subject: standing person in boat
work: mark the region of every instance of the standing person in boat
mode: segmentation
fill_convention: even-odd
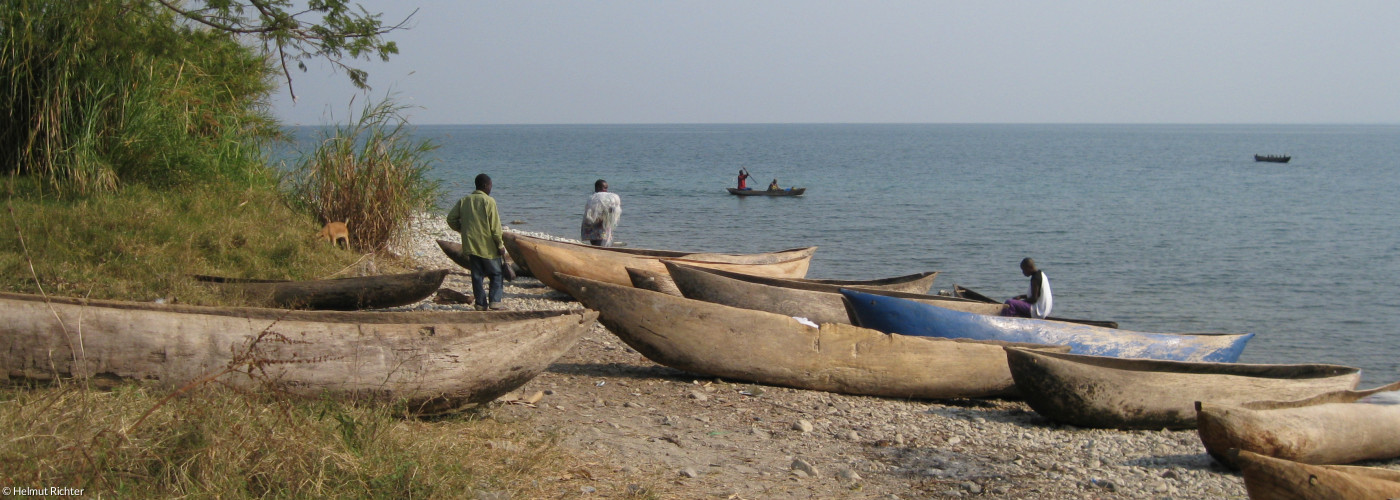
[[[741,170],[739,171],[737,184],[738,184],[737,189],[742,190],[750,190],[751,188],[747,187],[747,180],[750,176],[746,169],[741,167]]]
[[[490,195],[492,188],[492,180],[486,173],[480,173],[475,179],[476,190],[456,203],[450,211],[446,220],[450,228],[461,233],[464,254],[468,254],[474,298],[475,310],[497,310],[503,297],[502,266],[505,253],[502,228],[496,202]],[[483,280],[490,278],[489,296],[485,289]]]
[[[1024,276],[1030,277],[1030,284],[1029,293],[1025,295],[1019,295],[1014,298],[1007,300],[1000,315],[1004,316],[1034,318],[1044,318],[1049,316],[1053,305],[1052,294],[1049,282],[1044,272],[1038,269],[1033,259],[1027,257],[1021,261],[1020,266]]]
[[[597,246],[608,247],[612,245],[613,230],[619,222],[621,211],[620,197],[613,193],[608,192],[608,183],[602,179],[598,179],[595,183],[595,192],[587,201],[581,228],[581,239],[587,241],[591,244]]]

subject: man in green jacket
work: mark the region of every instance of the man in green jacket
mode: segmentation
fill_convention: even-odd
[[[476,310],[498,310],[503,296],[502,272],[504,249],[502,228],[495,200],[490,195],[492,188],[492,180],[486,173],[480,173],[475,179],[476,190],[456,203],[450,211],[446,219],[449,227],[461,234],[463,249],[469,260],[475,306]],[[489,302],[483,286],[483,278],[490,278]]]

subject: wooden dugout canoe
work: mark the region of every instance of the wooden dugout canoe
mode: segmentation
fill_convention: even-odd
[[[728,193],[739,196],[767,196],[774,197],[797,196],[801,196],[805,193],[806,187],[799,188],[791,188],[775,190],[763,190],[751,189],[741,190],[737,188],[727,188]]]
[[[1204,362],[1232,362],[1238,359],[1252,334],[1180,334],[1140,332],[1058,321],[968,313],[897,297],[879,295],[843,288],[841,292],[849,300],[851,316],[855,324],[889,333],[924,336],[1046,344],[1068,345],[1075,354]]]
[[[1007,357],[1011,372],[1020,392],[1036,412],[1058,422],[1084,427],[1131,429],[1193,428],[1196,424],[1195,401],[1239,403],[1251,401],[1301,399],[1329,392],[1353,389],[1360,379],[1360,370],[1352,367],[1321,364],[1276,364],[1202,363],[1144,359],[1132,359],[1043,352],[1007,347]]]
[[[1261,401],[1232,405],[1206,401],[1196,401],[1198,433],[1209,454],[1230,468],[1239,468],[1227,450],[1238,449],[1306,464],[1345,464],[1368,459],[1386,459],[1400,457],[1400,405],[1356,402],[1377,393],[1400,390],[1400,382],[1364,391],[1342,391],[1329,393],[1298,401]]]
[[[784,315],[731,307],[561,274],[556,276],[585,306],[600,311],[599,321],[630,346],[657,363],[697,374],[805,389],[876,396],[930,399],[1005,396],[1014,391],[1004,352],[997,351],[1007,344],[920,338],[886,334],[849,325],[833,324],[810,327]],[[1052,350],[1064,350],[1059,346],[1042,346]]]
[[[851,287],[866,290],[875,290],[923,295],[929,290],[940,272],[930,271],[893,277],[863,280],[814,279],[802,278],[780,278],[754,275],[681,263],[680,265],[732,279],[761,284],[799,289],[828,291],[834,293],[843,287]]]
[[[1249,498],[1256,500],[1379,500],[1400,498],[1400,471],[1381,468],[1332,465],[1312,465],[1275,458],[1240,450],[1235,460],[1239,462]]]
[[[661,260],[675,260],[689,264],[765,276],[789,278],[801,278],[805,276],[816,246],[768,253],[745,254],[691,253],[660,250],[608,248],[554,241],[507,233],[506,239],[512,240],[519,251],[518,258],[525,262],[533,275],[551,288],[567,293],[566,288],[554,277],[556,272],[631,287],[631,281],[625,269],[629,267],[657,272],[666,272]]]
[[[410,273],[302,281],[257,279],[194,275],[195,280],[218,287],[227,293],[240,294],[252,305],[262,307],[348,311],[402,306],[415,303],[428,297],[438,290],[449,271],[445,269]]]
[[[853,324],[847,311],[846,304],[839,291],[843,286],[818,283],[759,277],[692,266],[668,260],[664,265],[675,287],[687,298],[747,309],[759,310],[789,316],[804,317],[816,323],[830,323]],[[868,289],[862,289],[872,293],[886,294],[955,309],[986,314],[1000,312],[1000,307],[956,298]]]
[[[262,380],[292,395],[314,397],[322,395],[406,404],[407,410],[421,414],[446,413],[467,404],[489,401],[527,382],[569,349],[597,316],[594,311],[478,312],[341,312],[209,307],[44,297],[0,293],[0,307],[7,321],[0,322],[0,364],[9,378],[47,380],[72,377],[108,381],[152,381],[166,387],[177,387],[237,363],[255,367],[261,381],[239,373],[227,374],[220,380],[243,387],[259,386]]]
[[[962,286],[955,284],[953,286],[953,296],[985,303],[1004,305],[1005,301],[999,301],[977,292]],[[1049,316],[1044,319],[1055,321],[1086,324],[1089,325],[1115,329],[1119,328],[1119,324],[1114,321],[1080,319],[1066,318]]]
[[[438,246],[448,258],[461,267],[469,271],[471,266],[469,258],[465,253],[461,244],[444,240],[435,240]],[[517,265],[508,252],[503,258],[503,265],[508,266]],[[521,268],[517,275],[527,275],[528,270]],[[512,281],[514,278],[505,277],[505,281]],[[518,265],[515,267],[520,268]]]

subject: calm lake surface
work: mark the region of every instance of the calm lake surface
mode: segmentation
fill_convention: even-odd
[[[1256,332],[1241,361],[1267,363],[1326,362],[1363,367],[1366,387],[1400,378],[1400,196],[1400,126],[992,125],[562,125],[558,126],[419,126],[415,135],[438,143],[433,173],[448,191],[443,206],[470,192],[475,174],[490,173],[503,221],[516,228],[576,238],[583,205],[596,179],[605,178],[624,203],[617,239],[633,247],[704,251],[752,252],[818,245],[808,277],[873,278],[930,270],[941,271],[934,291],[958,283],[1000,299],[1024,292],[1027,282],[1016,267],[1022,257],[1032,256],[1051,279],[1057,316],[1117,320],[1124,329],[1157,332]],[[749,185],[761,188],[776,177],[781,185],[809,188],[801,198],[741,198],[727,194],[741,165],[754,174]],[[1292,154],[1291,164],[1255,163],[1255,154]]]

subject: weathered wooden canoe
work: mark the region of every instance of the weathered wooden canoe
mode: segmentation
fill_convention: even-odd
[[[1332,465],[1312,465],[1274,458],[1242,450],[1234,461],[1240,462],[1243,477],[1249,497],[1254,500],[1379,500],[1400,498],[1400,471],[1381,468]]]
[[[1030,406],[1042,415],[1058,422],[1084,427],[1131,429],[1191,428],[1196,425],[1195,401],[1239,403],[1251,401],[1301,399],[1329,392],[1353,389],[1359,380],[1360,370],[1352,367],[1320,364],[1267,365],[1263,364],[1209,363],[1119,358],[1043,352],[1008,347],[1007,359],[1016,384]]]
[[[518,258],[526,262],[533,275],[551,288],[567,293],[565,287],[554,277],[555,273],[568,274],[625,286],[632,286],[625,268],[630,267],[657,272],[666,272],[661,260],[674,260],[694,265],[742,272],[755,275],[790,278],[801,278],[805,276],[816,246],[769,253],[747,254],[690,253],[659,250],[608,248],[554,241],[507,233],[506,240],[512,240],[519,251]]]
[[[628,267],[626,270],[629,276],[632,286],[641,289],[664,293],[675,296],[683,296],[671,278],[669,274]]]
[[[1182,334],[1148,333],[1048,320],[976,314],[953,310],[907,299],[873,294],[844,288],[841,292],[850,300],[851,314],[855,324],[889,333],[923,336],[1047,344],[1068,345],[1073,353],[1105,356],[1211,362],[1232,362],[1238,359],[1246,343],[1254,334]]]
[[[1232,468],[1237,468],[1227,450],[1239,449],[1296,462],[1312,464],[1346,464],[1362,460],[1400,458],[1400,405],[1357,402],[1376,393],[1400,390],[1400,382],[1364,391],[1337,391],[1298,401],[1259,401],[1234,405],[1205,401],[1196,402],[1198,433],[1208,452],[1220,462]]]
[[[843,287],[856,288],[864,290],[876,290],[924,295],[929,291],[939,272],[931,271],[893,277],[861,280],[814,279],[804,278],[781,278],[751,275],[743,273],[698,266],[688,266],[692,268],[735,279],[775,286],[787,286],[817,290],[826,290],[834,293]]]
[[[195,275],[194,279],[219,287],[229,293],[241,294],[252,306],[320,310],[334,310],[347,311],[393,307],[412,304],[426,298],[438,290],[449,271],[444,269],[400,274],[299,281],[237,278]]]
[[[470,270],[470,261],[468,257],[465,253],[461,244],[444,240],[436,240],[436,243],[446,256],[455,263],[465,269]],[[503,256],[504,265],[509,266],[514,265],[518,270],[516,275],[528,275],[528,270],[522,268],[511,258],[509,253]],[[509,277],[506,277],[507,282],[513,279]]]
[[[1255,154],[1254,158],[1256,162],[1288,163],[1291,159],[1291,156],[1287,155],[1263,155]]]
[[[747,309],[766,311],[787,316],[802,317],[819,324],[824,323],[852,324],[845,302],[839,291],[843,288],[838,285],[759,277],[687,265],[668,260],[664,264],[674,286],[687,298]],[[869,293],[888,294],[907,299],[936,304],[945,307],[974,312],[995,314],[1001,307],[957,298],[876,290],[870,289]]]
[[[177,387],[234,365],[245,373],[226,374],[221,380],[239,386],[256,386],[265,382],[292,395],[316,397],[323,394],[405,404],[408,410],[422,415],[449,412],[467,404],[489,401],[527,382],[569,349],[597,316],[594,311],[482,312],[342,312],[206,307],[0,294],[0,307],[6,318],[0,325],[0,366],[10,378],[46,380],[73,377],[104,381],[152,381],[166,387]]]
[[[804,194],[806,187],[801,188],[792,188],[777,190],[762,190],[752,189],[742,190],[735,188],[727,188],[729,193],[738,196],[771,196],[775,197],[800,196]]]
[[[955,297],[993,304],[1004,305],[1004,301],[999,301],[960,285],[953,284],[953,296]],[[1067,318],[1051,316],[1044,319],[1056,321],[1085,324],[1089,325],[1115,329],[1119,328],[1119,324],[1114,321]]]
[[[599,321],[630,346],[657,363],[697,374],[821,391],[892,397],[929,399],[1003,396],[1014,391],[1001,343],[931,339],[886,334],[849,325],[833,324],[810,327],[784,315],[731,307],[561,274],[556,276],[585,306],[600,311]],[[1034,346],[1063,351],[1063,346]]]

